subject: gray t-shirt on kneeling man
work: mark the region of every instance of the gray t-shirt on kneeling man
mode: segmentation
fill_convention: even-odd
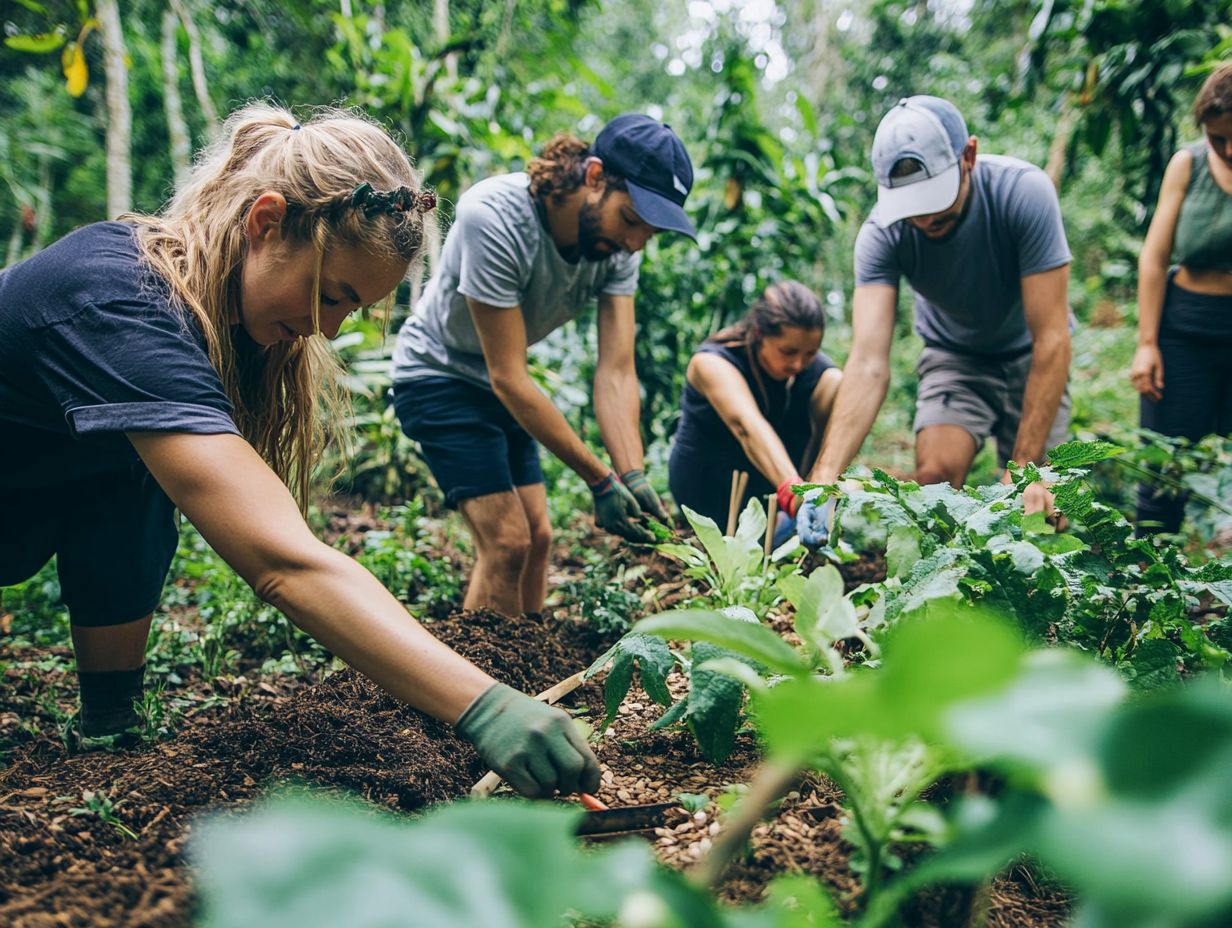
[[[619,253],[599,261],[568,262],[560,256],[530,197],[528,174],[518,173],[488,177],[461,196],[438,264],[412,316],[403,324],[397,339],[392,368],[393,381],[402,382],[428,376],[452,377],[490,387],[483,351],[467,303],[467,298],[497,307],[521,307],[528,345],[534,344],[575,317],[599,294],[630,295],[637,291],[641,254]]]
[[[1027,350],[1032,343],[1023,310],[1020,278],[1060,267],[1071,262],[1056,191],[1049,177],[1035,165],[1007,156],[979,155],[973,172],[969,208],[957,228],[946,240],[932,241],[906,219],[881,228],[875,208],[860,230],[855,245],[856,284],[897,284],[904,275],[915,292],[915,329],[927,345],[966,354],[987,355],[1011,354]]]

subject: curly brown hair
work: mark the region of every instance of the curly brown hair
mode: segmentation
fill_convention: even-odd
[[[583,185],[587,161],[591,156],[590,144],[565,133],[559,133],[548,142],[539,157],[534,158],[528,163],[527,172],[530,177],[530,193],[538,202],[547,202],[549,198],[556,204]],[[605,191],[627,189],[625,179],[617,175],[605,172],[603,176],[606,187]]]
[[[1193,112],[1196,125],[1201,126],[1207,120],[1232,111],[1232,62],[1227,62],[1216,68],[1207,78],[1200,89],[1194,101]]]

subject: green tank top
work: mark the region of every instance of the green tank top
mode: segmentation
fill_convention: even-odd
[[[1232,195],[1220,188],[1211,172],[1207,157],[1207,142],[1201,141],[1187,147],[1192,156],[1191,176],[1178,218],[1174,236],[1174,258],[1177,263],[1195,269],[1209,269],[1232,272]]]

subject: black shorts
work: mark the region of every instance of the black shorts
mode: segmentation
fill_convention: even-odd
[[[420,444],[426,462],[445,496],[447,506],[454,509],[463,500],[543,482],[537,442],[521,427],[491,390],[456,378],[428,377],[397,383],[393,387],[394,407],[405,434]]]
[[[137,620],[152,612],[159,603],[163,585],[178,544],[178,529],[174,506],[140,461],[130,466],[38,490],[0,489],[0,507],[11,530],[0,534],[0,586],[18,583],[31,577],[55,554],[62,595],[73,624],[83,626],[109,626]]]

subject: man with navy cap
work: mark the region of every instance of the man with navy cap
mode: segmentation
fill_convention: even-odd
[[[487,177],[462,195],[436,268],[414,312],[399,332],[392,371],[394,405],[405,433],[417,442],[450,507],[459,508],[475,540],[476,561],[464,602],[466,608],[489,607],[510,615],[541,610],[545,594],[551,532],[538,448],[541,443],[584,479],[593,493],[596,525],[632,541],[654,541],[643,515],[667,519],[665,508],[645,478],[639,422],[640,390],[634,366],[634,302],[642,248],[653,234],[667,230],[697,238],[683,207],[694,180],[691,162],[682,142],[669,127],[645,115],[625,114],[611,121],[590,144],[568,135],[556,136],[524,172]],[[592,453],[528,373],[527,348],[577,316],[597,299],[598,354],[593,397],[595,414],[610,463]]]
[[[1065,440],[1069,421],[1070,316],[1067,294],[1070,258],[1055,188],[1043,170],[1016,158],[977,154],[977,144],[958,110],[945,99],[919,95],[901,100],[881,121],[873,143],[872,160],[879,200],[856,238],[852,347],[818,461],[809,479],[832,484],[858,452],[885,398],[900,277],[906,277],[915,294],[915,329],[926,344],[917,364],[916,482],[962,484],[983,441],[995,437],[1000,464],[1043,461],[1046,449]],[[826,535],[830,508],[813,502],[802,506],[798,519],[800,537],[807,544],[821,543]],[[1045,486],[1036,483],[1025,494],[1025,511],[1053,514],[1053,499]]]

